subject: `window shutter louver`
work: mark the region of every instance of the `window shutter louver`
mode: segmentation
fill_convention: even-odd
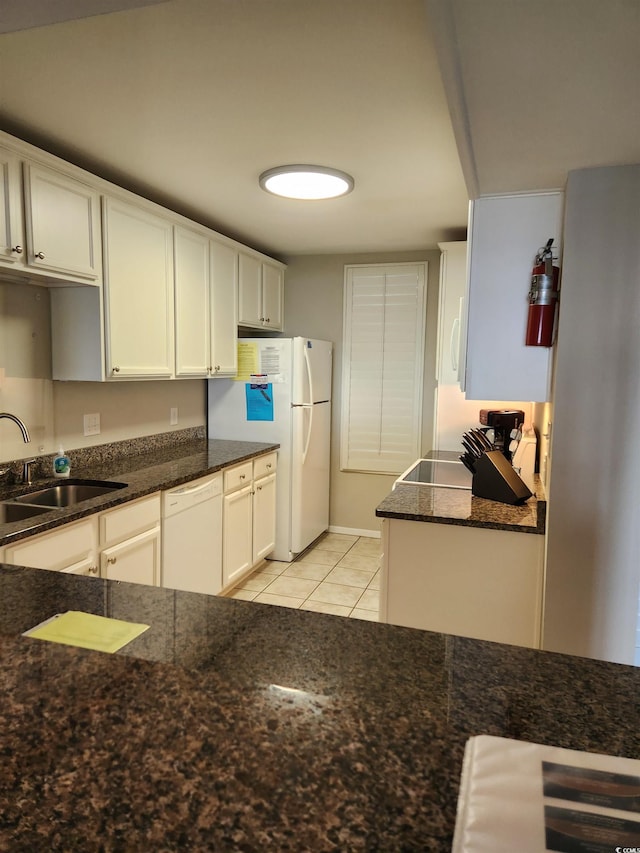
[[[426,283],[426,263],[368,267],[346,266],[345,291],[343,393],[341,447],[341,469],[380,473],[402,473],[420,454]]]

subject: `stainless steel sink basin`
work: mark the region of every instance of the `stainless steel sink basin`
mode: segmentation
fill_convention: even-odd
[[[0,523],[6,523],[28,519],[30,517],[48,512],[52,508],[41,506],[32,506],[15,503],[0,503]]]
[[[13,499],[15,503],[41,506],[45,508],[55,508],[66,507],[126,487],[126,483],[104,481],[84,480],[68,480],[68,481],[31,492]]]

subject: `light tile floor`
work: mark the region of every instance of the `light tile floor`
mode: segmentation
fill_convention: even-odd
[[[380,539],[342,534],[328,533],[313,546],[291,563],[268,561],[240,583],[229,593],[229,597],[374,621],[378,621],[380,578]]]

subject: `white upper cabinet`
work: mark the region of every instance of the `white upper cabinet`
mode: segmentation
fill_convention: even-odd
[[[272,329],[283,330],[283,307],[284,275],[283,270],[268,263],[262,262],[262,313],[264,325]]]
[[[283,327],[283,300],[284,280],[283,271],[280,267],[264,262],[259,258],[241,252],[239,259],[239,325],[254,328],[266,328],[281,331]]]
[[[502,196],[482,197],[471,203],[469,241],[468,312],[466,318],[466,345],[461,354],[466,357],[462,365],[461,385],[467,399],[486,400],[517,400],[541,402],[550,400],[552,348],[525,345],[528,310],[528,296],[534,259],[538,250],[552,237],[554,258],[559,257],[562,232],[563,192],[549,192]]]
[[[18,156],[7,149],[0,148],[0,266],[12,268],[23,265],[26,257],[26,249],[24,241],[20,164]]]
[[[57,380],[96,381],[234,376],[237,370],[237,325],[282,331],[284,265],[231,239],[0,131],[0,271],[4,280],[51,286],[52,338],[52,377]]]
[[[98,192],[89,186],[63,173],[37,164],[24,163],[25,212],[27,252],[27,264],[37,269],[56,273],[71,279],[84,279],[97,282],[101,275],[100,211]]]
[[[177,226],[174,229],[175,310],[175,324],[176,376],[207,377],[210,365],[210,325],[209,320],[210,278],[209,240],[206,235]]]
[[[210,304],[211,354],[210,364],[212,376],[234,376],[237,371],[238,284],[239,251],[232,246],[212,239],[210,244],[211,279]]]
[[[106,334],[106,375],[115,378],[170,378],[173,374],[173,236],[172,223],[142,208],[114,198],[105,198],[103,211],[104,223],[104,273]]]
[[[467,245],[466,241],[439,243],[438,245],[441,251],[439,289],[439,309],[436,376],[438,383],[449,385],[457,384],[460,359],[461,325],[466,285]]]

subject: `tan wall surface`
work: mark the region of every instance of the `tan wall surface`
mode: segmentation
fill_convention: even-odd
[[[57,382],[51,381],[50,308],[48,289],[24,284],[0,283],[0,410],[17,415],[24,421],[31,435],[31,444],[25,445],[16,425],[5,419],[0,420],[0,462],[55,452],[61,442],[66,449],[92,446],[114,441],[203,425],[206,421],[205,402],[205,381],[188,380],[115,383]],[[84,437],[83,415],[100,413],[101,431],[99,435]],[[178,407],[178,425],[169,425],[171,407]]]
[[[391,490],[395,477],[386,475],[343,472],[339,469],[342,363],[343,300],[344,268],[345,264],[393,263],[428,260],[427,315],[424,380],[423,427],[423,452],[431,449],[433,420],[439,267],[440,250],[426,250],[410,252],[357,255],[299,256],[287,259],[288,267],[285,279],[285,336],[301,335],[329,340],[334,343],[331,482],[330,523],[332,527],[379,531],[381,521],[375,517],[375,508]]]

